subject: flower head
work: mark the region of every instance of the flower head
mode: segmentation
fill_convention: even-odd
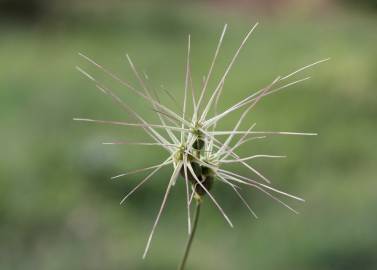
[[[143,76],[139,72],[128,55],[126,56],[135,76],[139,82],[141,90],[124,80],[83,54],[81,56],[147,102],[152,108],[159,118],[159,123],[155,124],[149,123],[131,106],[118,97],[112,90],[79,67],[77,69],[95,83],[98,89],[109,96],[129,114],[135,118],[135,122],[112,121],[77,118],[73,120],[107,124],[141,127],[152,140],[152,142],[131,142],[127,141],[106,143],[104,144],[130,144],[162,147],[168,154],[165,160],[156,165],[120,174],[111,178],[116,178],[145,171],[150,173],[143,179],[121,200],[121,204],[132,194],[148,181],[163,167],[172,166],[173,170],[160,207],[147,243],[143,257],[145,257],[149,249],[153,235],[167,201],[168,195],[180,176],[184,179],[186,191],[188,233],[191,233],[191,221],[190,206],[193,199],[201,201],[204,196],[208,196],[232,228],[233,224],[218,202],[211,193],[212,186],[218,182],[225,184],[231,188],[255,218],[258,218],[254,212],[240,192],[240,185],[257,189],[286,207],[296,213],[296,211],[276,196],[277,194],[301,201],[305,200],[272,187],[269,180],[260,172],[249,164],[250,160],[260,158],[285,158],[280,155],[263,154],[241,157],[237,153],[239,148],[250,141],[263,139],[269,136],[282,135],[317,135],[313,133],[291,132],[255,131],[255,122],[246,130],[239,129],[246,116],[256,105],[263,98],[271,94],[308,79],[309,77],[291,81],[289,79],[303,70],[317,64],[329,60],[324,59],[303,67],[285,76],[279,76],[266,86],[244,98],[224,111],[218,112],[217,105],[221,97],[226,79],[242,48],[257,27],[256,23],[242,41],[214,89],[210,91],[208,86],[227,28],[226,24],[221,34],[208,72],[204,79],[199,96],[195,96],[191,75],[190,53],[191,49],[190,35],[188,39],[188,44],[183,104],[181,112],[175,112],[167,106],[161,103],[156,92],[148,87]],[[231,130],[217,130],[217,124],[225,117],[236,111],[243,111],[240,117]],[[225,166],[232,163],[239,164],[249,170],[250,175],[245,176],[235,172],[227,170]],[[192,107],[192,115],[188,117],[188,109],[189,103]]]

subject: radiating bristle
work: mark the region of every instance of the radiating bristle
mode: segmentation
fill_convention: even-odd
[[[204,82],[200,97],[199,96],[198,105],[198,109],[200,109],[200,106],[205,94],[209,80],[211,77],[214,66],[217,59],[218,54],[220,50],[227,28],[227,24],[225,24],[219,40],[212,62],[207,75],[204,79]]]
[[[165,207],[166,202],[172,186],[172,184],[178,176],[180,170],[182,166],[182,162],[178,164],[174,171],[168,184],[167,188],[165,192],[164,197],[162,202],[158,213],[155,221],[153,225],[152,230],[149,236],[145,250],[143,255],[143,259],[145,258],[149,249],[153,235],[158,223],[161,216],[162,212]]]
[[[208,102],[201,116],[200,120],[203,121],[205,118],[213,102],[215,97],[220,89],[233,65],[239,54],[241,50],[244,46],[246,42],[251,35],[255,29],[257,27],[258,23],[256,23],[247,34],[241,43],[241,44],[235,53],[232,59],[231,60],[217,86],[213,92],[211,97]]]

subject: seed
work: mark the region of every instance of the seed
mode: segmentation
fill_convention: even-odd
[[[187,169],[187,177],[188,179],[195,188],[195,191],[198,195],[203,196],[206,194],[206,190],[208,191],[212,188],[214,181],[214,176],[213,170],[209,168],[204,166],[200,166],[198,163],[194,162],[190,162],[196,177],[196,180],[195,178],[191,172],[191,171]],[[181,176],[185,179],[185,174],[184,169],[183,167],[180,171]],[[204,187],[204,188],[197,182],[197,178],[199,180]]]
[[[197,183],[195,186],[195,190],[198,195],[202,196],[206,194],[206,191],[207,190],[207,191],[211,190],[212,187],[214,182],[214,177],[212,176],[203,176],[202,174],[202,179],[204,179],[205,180],[201,180],[202,185],[206,188],[206,189],[205,191],[204,188],[202,186]]]
[[[199,138],[194,142],[193,147],[195,150],[201,150],[204,146],[205,143],[204,140],[203,140]]]
[[[196,162],[190,162],[190,164],[194,172],[196,177],[200,180],[202,175],[202,170],[200,165]],[[189,169],[187,167],[187,177],[189,181],[193,184],[197,183],[196,179],[195,178]],[[185,178],[185,171],[183,167],[182,167],[180,171],[180,175],[184,178]]]

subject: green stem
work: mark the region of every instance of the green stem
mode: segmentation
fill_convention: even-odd
[[[200,213],[201,200],[197,200],[196,208],[195,213],[194,222],[191,234],[189,236],[184,255],[180,265],[178,269],[180,270],[184,270],[185,268],[188,257],[190,250],[195,234],[196,231]]]

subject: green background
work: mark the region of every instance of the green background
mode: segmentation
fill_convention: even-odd
[[[311,0],[304,4],[288,3],[266,7],[260,2],[234,4],[196,1],[190,3],[162,1],[136,2],[101,1],[55,2],[31,17],[2,13],[0,28],[0,269],[175,269],[180,261],[187,236],[184,182],[180,180],[174,188],[157,230],[147,259],[142,261],[141,256],[171,173],[171,168],[164,169],[128,200],[124,206],[118,206],[122,196],[142,179],[143,174],[125,177],[113,182],[110,177],[125,171],[159,163],[167,154],[158,147],[101,145],[105,141],[127,140],[144,141],[148,139],[139,129],[73,122],[72,117],[83,117],[127,121],[131,118],[74,68],[79,65],[104,82],[149,120],[157,122],[148,104],[80,58],[78,52],[85,53],[136,85],[136,81],[126,61],[125,53],[129,53],[138,67],[148,73],[151,85],[159,90],[162,83],[180,103],[183,97],[187,35],[191,33],[193,78],[197,87],[208,68],[224,22],[229,25],[213,80],[210,84],[212,89],[244,35],[256,21],[261,23],[243,50],[226,83],[220,105],[223,110],[247,95],[271,82],[277,75],[283,75],[312,62],[328,57],[333,59],[300,74],[297,79],[311,74],[312,79],[264,99],[252,111],[243,125],[244,130],[255,121],[257,130],[276,130],[318,132],[317,137],[273,137],[246,145],[239,151],[242,156],[257,154],[287,154],[284,160],[256,160],[251,163],[273,181],[274,186],[305,198],[305,203],[286,200],[301,213],[297,216],[255,190],[243,188],[243,192],[258,215],[258,220],[253,219],[234,194],[224,184],[216,183],[213,193],[235,224],[234,229],[230,229],[209,199],[205,200],[198,231],[187,269],[287,269],[316,270],[377,269],[376,163],[377,99],[376,91],[377,57],[376,12],[372,5],[353,6],[342,2],[322,1],[320,5]],[[235,114],[224,119],[223,127],[231,128],[240,115]],[[162,91],[162,98],[172,109],[176,106]],[[242,167],[234,166],[236,172],[247,173]]]

